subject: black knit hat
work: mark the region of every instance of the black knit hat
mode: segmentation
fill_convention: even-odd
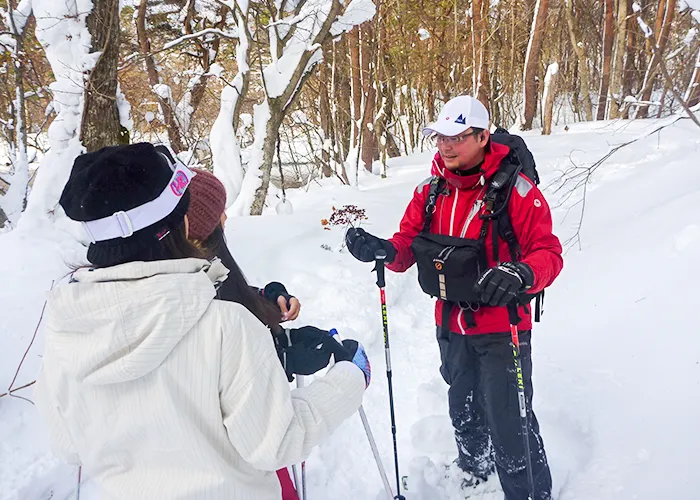
[[[76,158],[68,181],[60,198],[60,204],[70,219],[81,222],[93,221],[111,216],[117,212],[131,210],[155,199],[161,194],[169,183],[173,173],[167,161],[150,142],[129,145],[105,147],[95,152],[84,154]],[[104,241],[93,242],[88,249],[87,259],[96,266],[105,267],[140,259],[134,258],[143,253],[144,246],[157,245],[162,235],[182,225],[189,205],[189,194],[186,190],[174,210],[163,219],[124,238],[120,237]]]

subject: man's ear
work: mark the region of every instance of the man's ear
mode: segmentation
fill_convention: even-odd
[[[490,131],[486,128],[479,136],[478,140],[479,142],[480,147],[485,147],[488,142],[490,138]]]

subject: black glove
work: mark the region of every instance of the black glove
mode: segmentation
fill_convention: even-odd
[[[481,303],[485,305],[502,307],[507,305],[514,301],[522,291],[523,292],[532,286],[534,282],[534,275],[531,269],[528,265],[521,262],[506,262],[488,270],[479,278],[475,286],[475,292],[480,298]]]
[[[312,326],[307,326],[300,328],[290,329],[288,338],[284,331],[275,336],[279,347],[281,360],[290,381],[293,379],[292,374],[305,375],[311,375],[324,368],[329,364],[331,354],[345,351],[336,340],[331,337],[329,332]]]
[[[278,297],[284,297],[289,308],[289,302],[292,297],[288,292],[285,286],[278,282],[271,282],[265,286],[262,292],[263,297],[274,304],[278,305]]]
[[[384,250],[386,253],[385,263],[391,263],[395,258],[397,253],[392,243],[387,240],[381,239],[368,233],[363,228],[349,228],[345,238],[348,249],[355,258],[363,262],[371,262],[376,259],[375,255],[378,250]]]

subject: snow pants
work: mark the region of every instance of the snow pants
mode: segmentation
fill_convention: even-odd
[[[525,455],[518,401],[516,376],[510,332],[476,335],[464,335],[446,332],[438,327],[437,334],[441,357],[440,373],[448,385],[449,412],[454,428],[459,455],[457,462],[461,469],[476,476],[486,478],[495,468],[497,472],[507,500],[528,500],[528,488]],[[537,420],[532,410],[533,389],[532,384],[531,331],[522,331],[519,336],[529,430],[529,434],[535,491],[535,500],[551,500],[551,476]]]

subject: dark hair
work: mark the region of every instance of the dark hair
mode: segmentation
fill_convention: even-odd
[[[476,127],[472,127],[473,134],[476,136],[484,132],[485,130],[486,129]],[[491,151],[491,140],[489,136],[489,140],[488,140],[486,145],[485,145],[484,149],[486,153],[490,153]]]
[[[280,332],[280,312],[278,308],[253,290],[249,285],[242,271],[229,251],[222,225],[218,224],[212,233],[202,244],[207,258],[218,257],[229,271],[228,277],[222,284],[219,290],[219,296],[223,299],[241,304],[253,314],[263,323],[268,326],[273,333]]]

